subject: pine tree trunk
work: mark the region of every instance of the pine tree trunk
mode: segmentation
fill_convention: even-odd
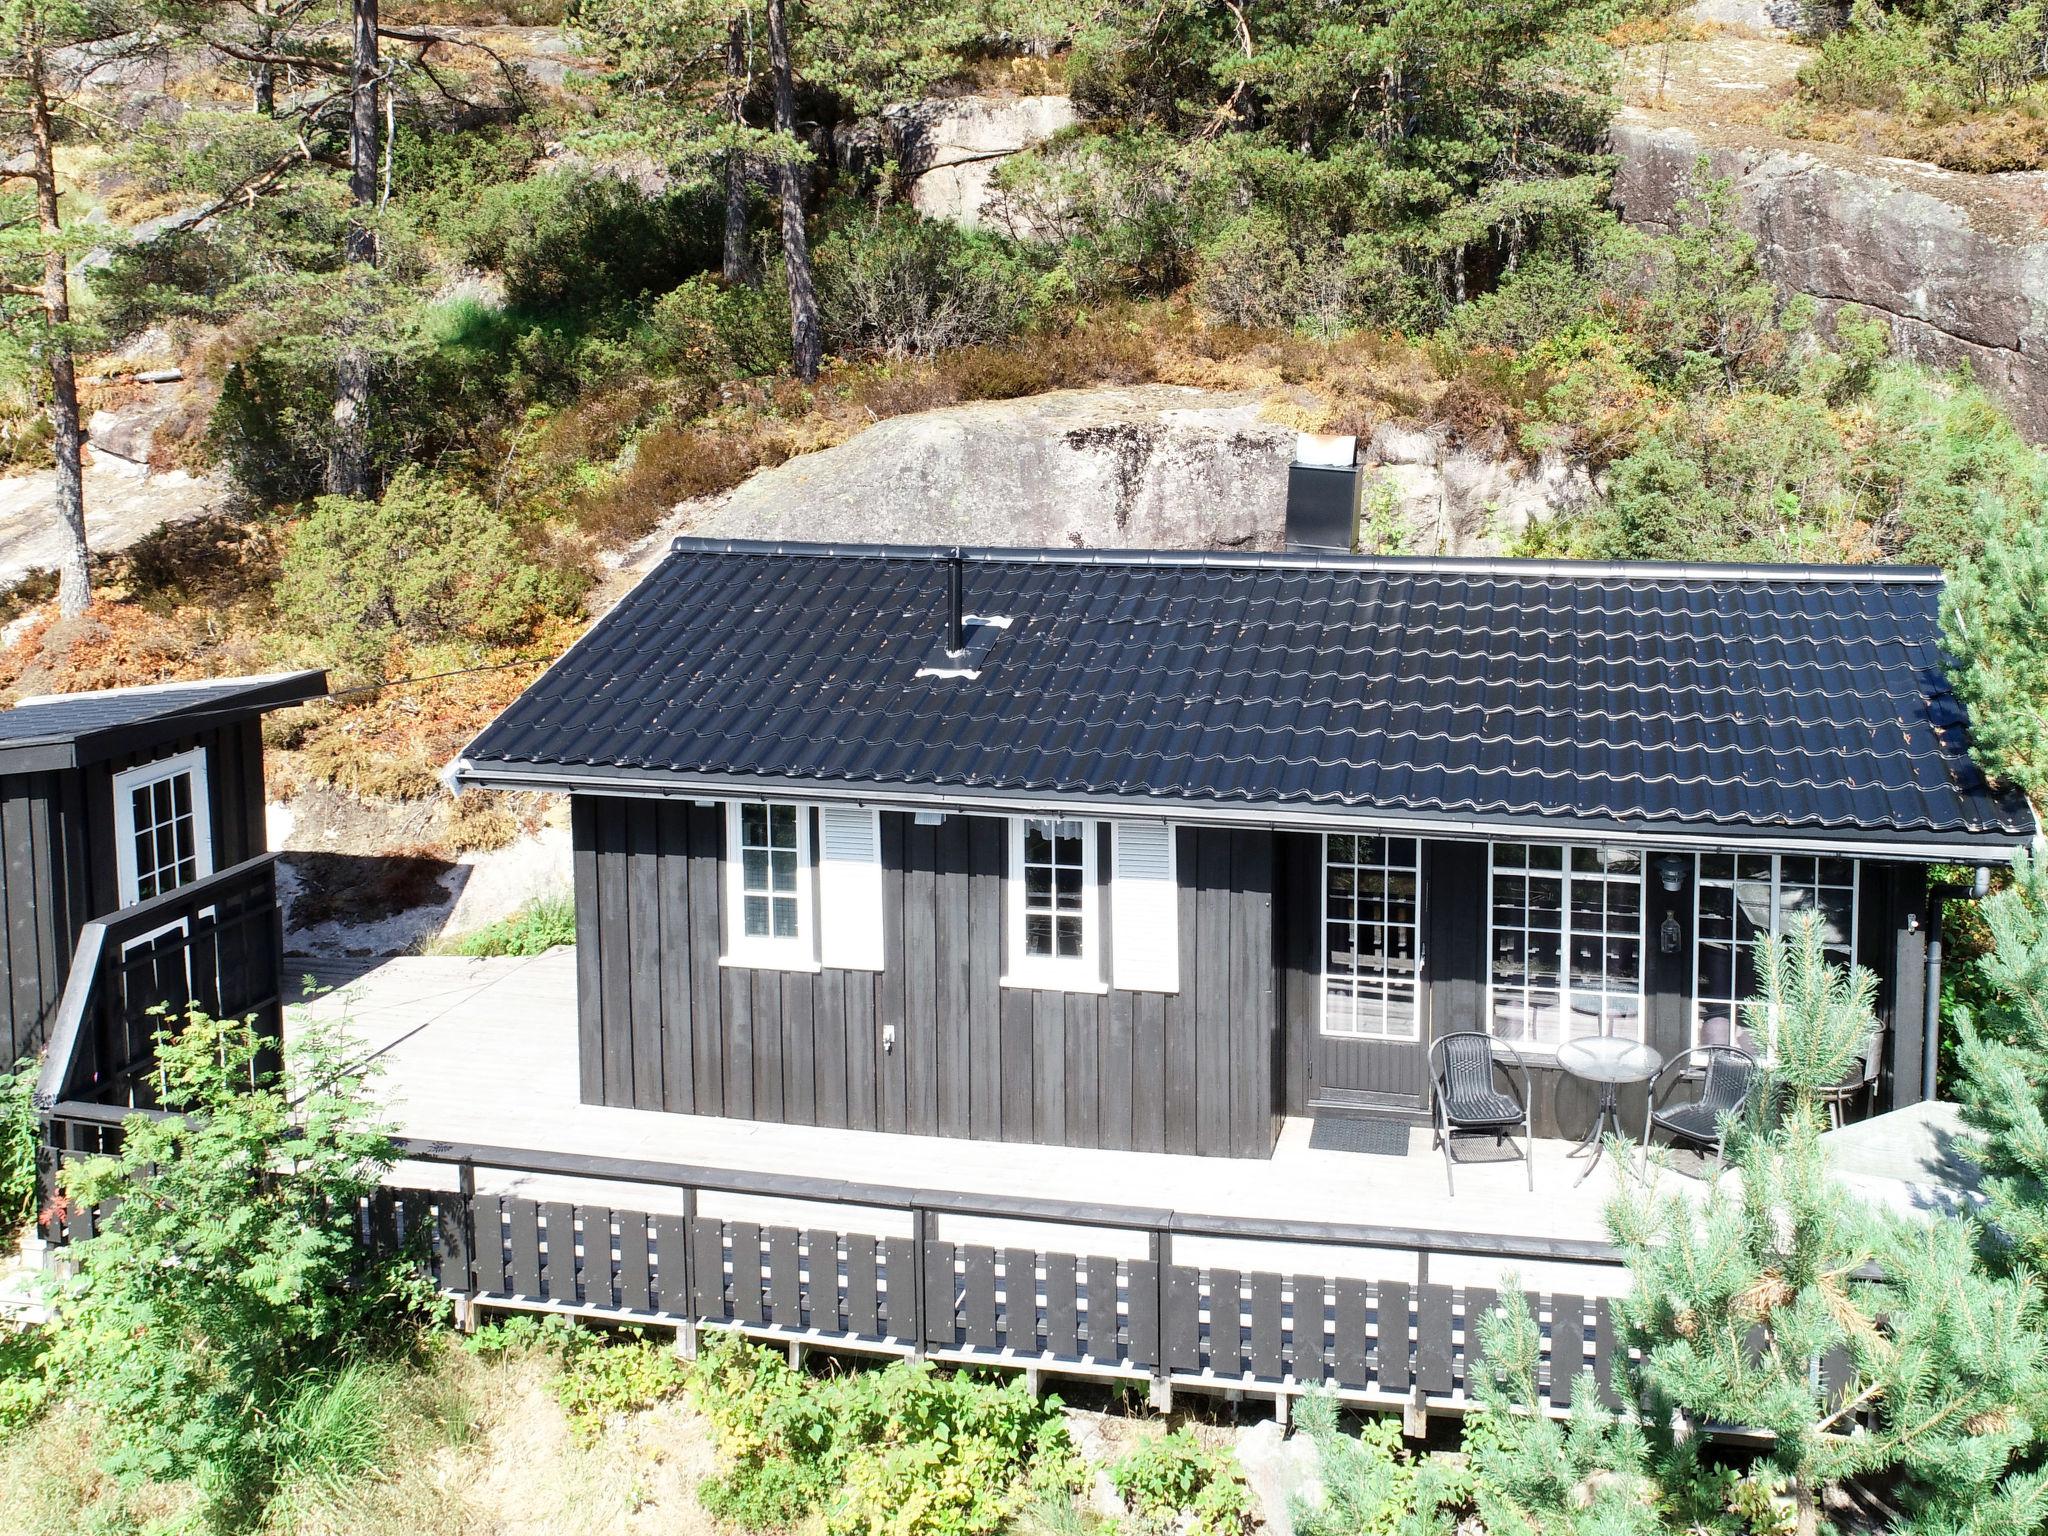
[[[747,198],[746,155],[736,150],[726,154],[724,166],[725,213],[722,273],[728,283],[750,282],[752,275],[747,244]],[[743,126],[746,66],[744,16],[737,14],[729,20],[725,59],[728,116],[735,128]]]
[[[378,0],[354,0],[349,193],[354,208],[345,237],[344,258],[349,265],[371,265],[376,257],[375,235],[367,216],[377,200],[378,121]],[[337,356],[335,401],[326,488],[331,494],[361,497],[369,491],[369,470],[366,440],[370,399],[371,366],[368,352],[359,345],[345,345]]]
[[[252,92],[253,111],[259,116],[275,117],[276,67],[267,61],[253,65]],[[263,53],[270,54],[276,52],[275,28],[271,22],[272,8],[269,0],[257,0],[256,9],[259,25],[257,30],[258,46]]]
[[[27,60],[27,98],[37,219],[45,245],[41,300],[50,330],[45,346],[51,386],[49,408],[53,429],[53,450],[56,479],[56,510],[63,538],[58,571],[59,614],[70,619],[84,613],[91,598],[82,483],[82,434],[74,361],[67,332],[69,324],[68,275],[61,237],[60,210],[53,149],[53,126],[45,82],[45,62],[40,48],[33,48]]]
[[[814,278],[805,228],[805,177],[803,167],[794,163],[781,166],[779,177],[782,232],[791,317],[792,361],[797,376],[808,383],[816,378],[822,359],[822,336]],[[777,132],[793,140],[795,131],[795,99],[784,0],[767,0],[767,17]]]

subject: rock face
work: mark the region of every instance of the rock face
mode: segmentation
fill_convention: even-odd
[[[1979,177],[1900,161],[1862,159],[1851,162],[1819,152],[1718,142],[1688,128],[1625,111],[1613,127],[1613,145],[1620,158],[1613,199],[1630,224],[1668,230],[1700,154],[1706,153],[1714,175],[1733,181],[1744,225],[1759,237],[1768,271],[1778,283],[1819,300],[1825,318],[1848,305],[1886,316],[1899,354],[1943,370],[1967,363],[1985,389],[2003,402],[2028,438],[2048,443],[2048,171]]]
[[[100,453],[88,448],[83,476],[88,546],[97,555],[125,549],[163,524],[189,520],[223,508],[229,499],[225,482],[176,470],[155,473],[112,452]],[[13,585],[34,571],[54,569],[61,557],[62,542],[56,524],[54,470],[39,470],[0,478],[0,590]]]
[[[1013,97],[969,96],[933,100],[887,109],[883,122],[884,134],[910,182],[910,202],[924,215],[973,227],[987,222],[985,208],[994,171],[1002,161],[1079,121],[1071,100],[1062,94]]]
[[[659,535],[626,563],[628,574],[645,567],[677,532],[713,537],[995,546],[1273,550],[1284,543],[1287,471],[1296,445],[1293,429],[1262,419],[1255,396],[1169,386],[1074,391],[942,409],[886,420],[839,445],[762,472],[724,496],[684,505]],[[1517,462],[1446,448],[1435,433],[1382,431],[1367,450],[1370,549],[1465,555],[1496,552],[1532,519],[1579,505],[1594,493],[1585,472],[1560,461],[1530,471]],[[1373,484],[1391,488],[1374,499]]]
[[[1519,461],[1446,446],[1441,434],[1383,426],[1375,432],[1362,456],[1366,478],[1361,517],[1361,548],[1368,553],[1471,556],[1497,553],[1534,522],[1591,506],[1598,492],[1586,468],[1555,454],[1546,455],[1532,470]]]
[[[934,410],[886,420],[839,445],[759,473],[725,496],[691,509],[685,531],[717,537],[1061,547],[1277,548],[1282,540],[1287,466],[1295,444],[1292,430],[1260,420],[1252,397],[1163,386],[1072,392]]]

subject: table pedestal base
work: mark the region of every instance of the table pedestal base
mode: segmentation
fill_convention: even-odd
[[[1595,1120],[1587,1135],[1568,1153],[1569,1157],[1588,1157],[1587,1165],[1574,1184],[1575,1189],[1590,1176],[1599,1162],[1604,1150],[1604,1131],[1611,1129],[1616,1136],[1623,1134],[1619,1113],[1618,1096],[1615,1084],[1603,1084]]]

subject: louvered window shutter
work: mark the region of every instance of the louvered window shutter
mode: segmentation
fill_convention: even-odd
[[[1175,828],[1168,823],[1113,823],[1111,897],[1112,985],[1121,990],[1173,993],[1179,990],[1178,892],[1175,862]]]
[[[820,809],[819,883],[820,887],[820,963],[826,967],[878,971],[884,968],[884,944],[879,813],[870,809],[826,805]]]

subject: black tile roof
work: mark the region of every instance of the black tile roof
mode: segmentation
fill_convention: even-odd
[[[1003,551],[964,554],[965,610],[1010,618],[973,677],[918,676],[947,620],[948,550],[722,543],[682,540],[644,581],[471,744],[456,772],[466,782],[568,787],[798,785],[823,794],[886,786],[892,799],[1107,800],[1299,821],[1334,811],[1427,823],[1775,840],[1861,838],[1913,849],[2001,849],[2036,830],[2024,801],[1992,790],[1967,757],[1963,712],[1943,683],[1937,649],[1938,573],[1880,567],[1738,567]]]
[[[243,717],[327,693],[325,672],[308,671],[46,696],[0,711],[0,772],[24,771],[87,761],[111,751],[123,750],[148,734],[172,735],[226,718]]]

